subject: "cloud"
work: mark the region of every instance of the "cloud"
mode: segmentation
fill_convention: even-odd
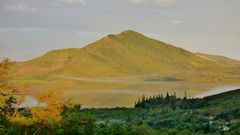
[[[70,4],[85,4],[86,2],[86,0],[59,0],[59,1]]]
[[[176,0],[130,0],[132,3],[137,4],[156,4],[168,6],[168,5],[172,5],[176,3]]]
[[[27,5],[23,3],[19,3],[21,4],[11,4],[5,5],[5,10],[9,11],[20,12],[32,12],[37,11],[37,8],[34,8]]]
[[[180,24],[184,22],[180,20],[179,20],[173,20],[172,23],[175,24]]]

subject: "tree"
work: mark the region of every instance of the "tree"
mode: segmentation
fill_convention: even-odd
[[[168,92],[167,91],[166,98],[164,98],[168,100],[169,98],[170,97]]]
[[[184,95],[184,99],[187,99],[188,98],[187,91],[185,89]]]
[[[14,88],[11,83],[10,81],[11,81],[10,71],[12,63],[8,60],[10,59],[3,59],[0,63],[0,112],[5,113],[6,113],[6,108],[10,108],[12,104],[11,103],[10,101],[13,100]]]
[[[39,128],[37,129],[35,133],[40,132],[41,129],[43,128],[47,128],[48,130],[48,134],[52,134],[52,125],[55,123],[60,123],[61,121],[61,114],[63,110],[64,99],[60,91],[48,91],[41,94],[41,95],[37,97],[39,104],[38,106],[32,108],[31,110],[32,118],[36,120],[36,122],[40,124]]]
[[[55,127],[55,131],[60,131],[62,132],[58,134],[71,135],[94,135],[95,133],[95,117],[88,113],[80,113],[76,110],[77,111],[70,112],[66,112],[63,116],[62,121],[63,119],[63,123],[60,125],[59,125],[57,129]]]
[[[20,120],[17,114],[18,110],[17,106],[22,103],[23,99],[23,96],[19,96],[16,92],[17,92],[15,87],[12,85],[11,80],[11,72],[12,62],[10,62],[10,60],[6,58],[5,58],[1,60],[0,61],[0,128],[5,129],[3,128],[8,127],[10,121],[11,123],[12,119],[14,122]]]

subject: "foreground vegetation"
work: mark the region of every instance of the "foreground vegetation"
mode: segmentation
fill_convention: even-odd
[[[231,135],[236,135],[240,134],[240,90],[233,91],[200,99],[189,98],[186,94],[184,98],[177,98],[176,94],[171,95],[167,93],[167,95],[155,95],[149,98],[142,96],[135,104],[134,108],[93,109],[85,109],[81,108],[81,105],[73,105],[64,101],[60,93],[51,91],[40,95],[36,97],[41,104],[37,106],[29,108],[25,106],[21,106],[24,97],[22,88],[16,88],[12,86],[9,71],[10,71],[11,63],[6,59],[0,63],[0,134],[7,135],[47,135],[45,134],[54,135],[189,135],[201,135],[205,134],[214,135],[222,134]]]
[[[202,99],[179,99],[174,96],[166,96],[165,98],[159,97],[147,99],[138,103],[135,108],[125,108],[103,109],[81,109],[81,105],[72,105],[64,106],[61,115],[61,121],[49,121],[56,116],[49,116],[45,115],[46,119],[41,118],[41,121],[32,121],[34,112],[28,114],[25,112],[21,114],[33,122],[27,124],[22,121],[14,122],[9,121],[6,117],[1,116],[1,134],[15,134],[19,135],[26,134],[44,134],[65,135],[69,134],[84,135],[153,135],[193,135],[191,134],[200,135],[207,134],[212,135],[223,134],[236,135],[240,134],[240,111],[238,97],[239,99],[240,89],[229,93],[225,93],[226,96],[219,96],[219,95]],[[237,93],[237,96],[233,97],[231,93]],[[42,112],[43,116],[47,112]]]

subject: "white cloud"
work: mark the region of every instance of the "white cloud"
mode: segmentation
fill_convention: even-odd
[[[180,24],[184,22],[180,20],[179,20],[173,20],[172,23],[175,24]]]
[[[167,5],[165,6],[170,5],[177,3],[176,2],[176,0],[130,0],[132,3],[137,4],[154,4]]]
[[[86,0],[59,0],[59,1],[70,4],[85,4],[86,2]]]
[[[9,11],[20,12],[32,12],[37,11],[37,8],[34,8],[22,3],[18,4],[9,4],[5,6],[5,10]]]

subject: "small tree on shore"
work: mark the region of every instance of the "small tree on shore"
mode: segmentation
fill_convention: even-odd
[[[39,128],[36,130],[35,135],[37,132],[41,132],[42,127],[43,128],[47,128],[48,130],[48,134],[52,134],[52,125],[55,123],[60,123],[61,121],[61,114],[63,110],[64,101],[63,97],[61,93],[56,91],[50,91],[46,92],[37,97],[37,99],[39,103],[39,105],[31,109],[32,118],[36,120],[36,121],[39,125]]]

